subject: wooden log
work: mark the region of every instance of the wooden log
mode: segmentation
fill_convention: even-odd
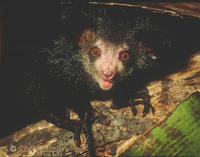
[[[200,2],[162,2],[137,2],[125,1],[110,1],[104,0],[106,1],[91,1],[89,2],[90,4],[99,5],[99,4],[104,5],[109,5],[122,6],[126,6],[131,7],[140,8],[154,12],[159,13],[165,13],[169,14],[173,16],[180,16],[178,17],[188,16],[198,18],[200,18],[200,7],[199,9]]]
[[[191,94],[196,91],[200,91],[200,52],[196,52],[191,58],[187,67],[184,69],[159,80],[152,82],[147,86],[151,97],[151,102],[156,111],[155,114],[150,113],[145,117],[142,116],[143,105],[137,105],[138,115],[134,117],[129,107],[127,107],[120,109],[111,109],[111,101],[105,102],[99,102],[95,101],[91,103],[95,110],[99,111],[107,117],[110,122],[102,124],[98,120],[94,123],[92,128],[93,130],[97,154],[100,156],[118,156],[132,145],[136,140],[145,135],[162,122],[172,113],[178,104],[184,100]],[[73,138],[74,134],[66,129],[58,128],[54,125],[43,120],[27,126],[27,127],[4,138],[0,139],[0,153],[6,155],[13,157],[22,156],[71,156],[78,155],[87,156],[87,146],[84,134],[81,134],[81,143],[80,147],[77,146]],[[170,4],[166,3],[165,5],[151,6],[149,2],[148,4],[136,4],[137,7],[140,6],[146,9],[149,9],[153,11],[158,11],[157,7],[160,7],[161,12],[171,12],[170,8],[174,8]],[[178,3],[173,11],[172,10],[173,15],[189,15],[190,13],[181,12],[179,8],[184,8]],[[199,17],[199,11],[194,9],[192,10],[196,13],[191,14],[194,17]],[[71,119],[77,119],[78,117],[75,113],[71,112]],[[191,4],[192,7],[199,6],[196,4]]]
[[[186,99],[189,95],[196,91],[200,91],[200,52],[193,55],[189,62],[188,66],[183,70],[167,76],[161,80],[156,81],[149,84],[148,87],[151,97],[151,102],[156,111],[154,115],[150,113],[145,117],[142,116],[142,112],[143,106],[138,104],[137,108],[139,112],[137,116],[134,117],[131,112],[129,107],[123,108],[118,110],[109,108],[111,102],[92,102],[94,108],[105,115],[111,121],[112,125],[108,124],[102,125],[101,123],[95,122],[93,126],[93,130],[97,149],[97,154],[100,156],[118,156],[127,149],[139,138],[166,119],[179,103]],[[35,155],[40,156],[44,155],[48,156],[53,155],[62,156],[60,155],[72,156],[75,154],[82,154],[83,156],[87,154],[87,146],[84,134],[81,135],[81,146],[77,147],[74,141],[72,132],[61,128],[58,128],[54,125],[44,120],[39,122],[32,124],[21,130],[11,135],[0,140],[0,148],[3,152],[12,157],[27,155],[27,156],[31,156]]]
[[[151,102],[156,111],[154,115],[150,114],[146,115],[152,119],[155,123],[156,124],[147,130],[142,134],[138,136],[134,136],[130,139],[118,147],[117,154],[118,155],[120,154],[130,147],[135,142],[141,137],[145,135],[151,131],[154,128],[159,125],[168,118],[169,115],[174,111],[178,104],[185,100],[188,96],[197,91],[200,91],[200,52],[198,52],[193,55],[190,60],[187,67],[184,69],[173,74],[171,74],[167,76],[161,80],[156,81],[149,84],[148,87],[151,97]],[[138,110],[140,110],[139,106],[138,105]]]

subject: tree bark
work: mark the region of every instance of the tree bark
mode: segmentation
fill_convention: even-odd
[[[130,107],[127,107],[119,109],[111,109],[111,101],[105,102],[101,102],[95,101],[91,103],[94,109],[103,114],[109,119],[110,123],[106,123],[102,124],[97,121],[93,124],[92,129],[93,131],[97,154],[100,156],[118,156],[126,150],[136,141],[140,138],[145,135],[168,118],[169,115],[174,111],[178,104],[184,100],[193,93],[200,90],[200,52],[196,52],[191,58],[186,68],[182,70],[167,76],[159,80],[152,82],[147,86],[151,99],[151,103],[155,110],[155,114],[149,113],[146,117],[142,117],[143,105],[136,106],[138,112],[137,116],[133,116]],[[0,139],[0,153],[12,157],[23,156],[67,156],[71,157],[76,155],[87,156],[87,147],[85,135],[81,133],[81,143],[80,147],[77,146],[73,138],[74,134],[66,129],[59,128],[52,124],[44,120],[26,126],[24,129],[18,131],[7,137]],[[179,16],[186,15],[199,18],[200,14],[197,3],[179,3],[175,4],[175,3],[146,4],[140,3],[142,4],[128,4],[134,6],[161,12],[169,12],[170,14]],[[71,112],[71,119],[77,119],[77,115],[73,112]]]

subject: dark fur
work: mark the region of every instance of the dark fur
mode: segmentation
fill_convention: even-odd
[[[58,92],[54,89],[55,93],[59,92],[63,93],[61,89],[67,89],[65,93],[69,93],[71,90],[82,95],[86,92],[90,99],[94,99],[96,95],[102,95],[103,93],[91,78],[91,76],[84,70],[81,59],[81,47],[77,44],[78,42],[75,38],[75,42],[69,39],[68,40],[68,36],[60,36],[50,44],[51,47],[44,49],[40,51],[40,59],[37,64],[41,66],[38,67],[45,67],[39,76],[46,77],[44,82],[49,83],[45,80],[54,79],[50,81],[57,81],[61,84],[62,88],[58,87]],[[121,21],[116,19],[114,19],[118,21],[113,21],[112,17],[105,15],[101,12],[99,12],[103,10],[96,11],[99,15],[93,14],[87,16],[85,20],[91,24],[88,26],[83,25],[82,29],[93,29],[97,35],[96,38],[100,37],[109,42],[116,44],[124,42],[129,43],[140,42],[135,38],[138,33],[146,31],[150,31],[152,27],[147,19],[137,18],[136,21]],[[144,72],[146,72],[151,68],[154,62],[148,55],[143,46],[133,45],[131,51],[133,51],[134,55],[131,61],[125,64],[127,69],[123,70],[125,71],[117,76],[116,81],[119,85],[112,90],[104,93],[106,93],[105,95],[110,94],[114,96],[115,91],[122,91],[118,88],[123,88],[121,84],[129,86],[132,84],[135,85],[133,80],[142,79]],[[89,64],[88,62],[88,67],[94,68],[92,58]],[[128,69],[133,69],[131,73],[127,73]],[[55,84],[57,87],[57,83],[50,82],[50,84]],[[52,86],[47,85],[49,89]],[[41,60],[42,57],[45,60]],[[135,90],[134,86],[132,90]]]
[[[65,119],[66,109],[71,108],[76,111],[83,120],[86,114],[90,114],[91,110],[90,101],[97,99],[113,99],[114,104],[117,104],[118,106],[132,104],[131,98],[135,98],[136,92],[140,89],[144,88],[146,83],[152,79],[153,72],[158,70],[157,65],[161,66],[166,63],[163,59],[169,58],[179,45],[174,45],[174,39],[169,35],[167,31],[151,21],[152,15],[148,18],[144,12],[133,11],[129,8],[121,9],[117,7],[106,8],[102,7],[92,7],[80,10],[72,7],[64,10],[62,17],[60,31],[55,39],[48,43],[45,48],[41,49],[38,53],[34,53],[23,60],[26,65],[19,64],[19,60],[14,59],[12,63],[16,67],[10,66],[4,70],[4,80],[0,82],[8,82],[2,85],[3,89],[1,95],[9,95],[10,99],[4,98],[2,99],[5,104],[14,104],[14,112],[10,115],[24,123],[24,115],[21,110],[25,110],[27,117],[31,117],[38,112],[48,111],[53,113],[61,119]],[[124,63],[126,68],[121,73],[117,73],[115,80],[116,85],[109,91],[102,91],[85,70],[83,66],[83,62],[81,54],[88,52],[83,52],[83,45],[80,44],[80,38],[83,32],[88,29],[94,31],[97,39],[99,37],[105,41],[115,44],[121,44],[124,42],[131,46],[130,50],[133,55],[130,62]],[[88,64],[88,68],[94,68],[92,58]],[[151,55],[155,55],[158,59],[152,59]],[[9,113],[10,108],[8,106],[5,113]],[[151,52],[147,52],[147,48],[151,48]],[[1,68],[8,67],[5,63]],[[9,70],[9,74],[5,73]],[[88,48],[89,43],[86,47]],[[19,111],[20,115],[17,114]],[[9,86],[12,88],[7,88]],[[149,96],[147,100],[149,101]]]

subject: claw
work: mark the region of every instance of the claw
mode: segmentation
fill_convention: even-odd
[[[81,131],[85,131],[84,132],[86,136],[86,140],[88,145],[88,149],[89,155],[91,157],[96,157],[96,148],[95,150],[93,135],[91,129],[92,125],[94,121],[95,117],[93,114],[92,109],[91,111],[89,110],[86,112],[78,116],[80,116],[80,120],[78,121],[69,119],[69,110],[66,111],[68,111],[66,115],[62,117],[59,117],[53,114],[48,115],[46,118],[46,120],[54,124],[58,127],[60,128],[64,128],[73,132],[74,132],[74,139],[76,143],[77,146],[80,146],[81,143],[80,136]]]
[[[94,144],[94,140],[93,135],[91,129],[94,117],[94,116],[91,111],[90,112],[86,112],[83,119],[83,129],[85,133],[86,136],[86,140],[88,145],[88,149],[89,157],[96,157],[96,150]]]
[[[77,124],[79,125],[75,125],[74,128],[74,139],[75,141],[77,146],[79,147],[81,143],[80,139],[80,135],[82,128],[82,124]]]
[[[129,100],[131,101],[128,102],[131,104],[131,109],[135,117],[136,114],[137,116],[137,111],[135,107],[135,106],[139,104],[143,104],[144,105],[143,116],[144,117],[150,112],[150,108],[153,114],[155,113],[155,109],[153,107],[150,102],[150,98],[149,93],[147,88],[146,88],[142,90],[137,92],[135,96],[134,96],[134,100]],[[136,100],[135,99],[138,99],[139,98],[143,100]]]
[[[74,139],[76,143],[77,146],[80,146],[80,134],[83,129],[82,122],[80,121],[70,120],[69,117],[68,113],[65,118],[63,115],[63,117],[59,117],[51,113],[50,116],[49,114],[47,118],[46,116],[47,121],[48,121],[54,124],[58,127],[60,128],[64,128],[70,131],[74,132]]]
[[[132,112],[134,115],[135,117],[137,114],[137,108],[136,110],[135,105],[131,105],[131,108]]]

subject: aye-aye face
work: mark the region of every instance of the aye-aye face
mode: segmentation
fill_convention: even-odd
[[[114,43],[103,38],[99,37],[95,38],[95,34],[88,31],[82,38],[82,44],[81,42],[82,51],[81,49],[82,57],[82,63],[85,70],[89,75],[92,80],[97,84],[100,89],[105,90],[109,90],[122,81],[126,81],[129,77],[134,77],[136,71],[140,70],[144,70],[149,65],[148,62],[149,58],[156,59],[154,55],[152,58],[152,54],[149,53],[149,48],[145,47],[143,43],[136,41],[131,44],[125,42],[119,43]],[[83,39],[83,38],[87,38],[87,40]]]

